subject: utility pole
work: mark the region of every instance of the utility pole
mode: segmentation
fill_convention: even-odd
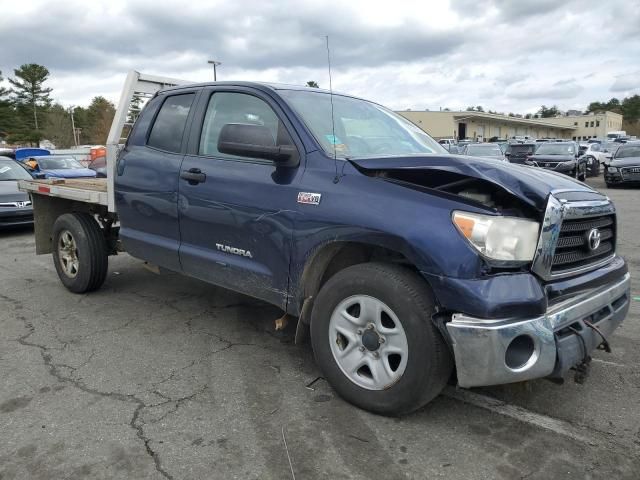
[[[213,65],[214,77],[214,81],[217,81],[217,72],[216,67],[221,65],[221,62],[213,60],[209,60],[208,63],[212,65]]]
[[[75,106],[70,106],[69,109],[71,118],[72,130],[73,134],[74,146],[78,147],[78,142],[76,134],[76,130],[74,120],[74,110]]]

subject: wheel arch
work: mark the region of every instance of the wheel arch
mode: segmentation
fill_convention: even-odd
[[[292,297],[290,313],[299,316],[296,337],[296,342],[299,343],[307,339],[314,300],[321,288],[332,276],[350,266],[373,261],[400,264],[419,272],[417,262],[399,248],[393,248],[385,243],[379,243],[345,240],[339,240],[326,243],[315,250],[305,263],[298,283]]]

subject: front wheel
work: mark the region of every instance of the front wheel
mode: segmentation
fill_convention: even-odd
[[[55,222],[53,228],[53,259],[56,270],[61,281],[67,289],[75,293],[84,293],[98,289],[103,283],[106,277],[108,266],[108,250],[106,240],[99,225],[93,217],[84,213],[62,214]]]
[[[408,413],[426,404],[440,393],[451,374],[453,363],[447,346],[431,320],[434,310],[434,301],[428,285],[417,273],[397,265],[366,263],[350,267],[335,274],[321,289],[314,303],[311,325],[311,338],[315,358],[325,377],[337,392],[348,401],[364,409],[381,414],[396,415]]]

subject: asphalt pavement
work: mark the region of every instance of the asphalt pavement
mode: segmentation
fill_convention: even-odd
[[[600,179],[588,180],[615,200],[619,216],[618,252],[627,259],[632,275],[632,306],[628,318],[611,340],[613,353],[596,352],[589,380],[582,386],[571,381],[559,386],[544,380],[493,388],[463,390],[452,387],[422,410],[402,418],[386,418],[361,411],[337,397],[320,375],[308,345],[294,346],[292,331],[274,332],[274,320],[282,314],[279,310],[249,298],[175,274],[157,276],[142,267],[142,262],[126,255],[111,258],[108,278],[102,290],[86,295],[71,294],[59,282],[50,256],[35,256],[33,232],[28,228],[0,233],[0,479],[114,478],[133,479],[427,479],[640,479],[640,283],[640,190],[607,190]]]

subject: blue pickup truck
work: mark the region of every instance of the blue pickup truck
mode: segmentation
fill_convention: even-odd
[[[275,304],[297,321],[296,341],[310,338],[315,358],[326,379],[341,396],[359,407],[382,414],[405,414],[431,401],[450,380],[463,387],[494,385],[543,378],[562,380],[573,370],[584,374],[594,348],[609,348],[608,338],[626,317],[630,302],[630,280],[625,260],[616,254],[616,208],[606,196],[569,177],[531,167],[487,159],[452,155],[416,126],[386,108],[366,100],[312,88],[238,82],[177,85],[157,92],[148,102],[111,167],[104,190],[93,179],[82,201],[78,185],[33,180],[21,184],[34,198],[37,253],[51,253],[61,282],[72,292],[83,293],[99,288],[106,277],[108,256],[122,251],[156,265]]]

